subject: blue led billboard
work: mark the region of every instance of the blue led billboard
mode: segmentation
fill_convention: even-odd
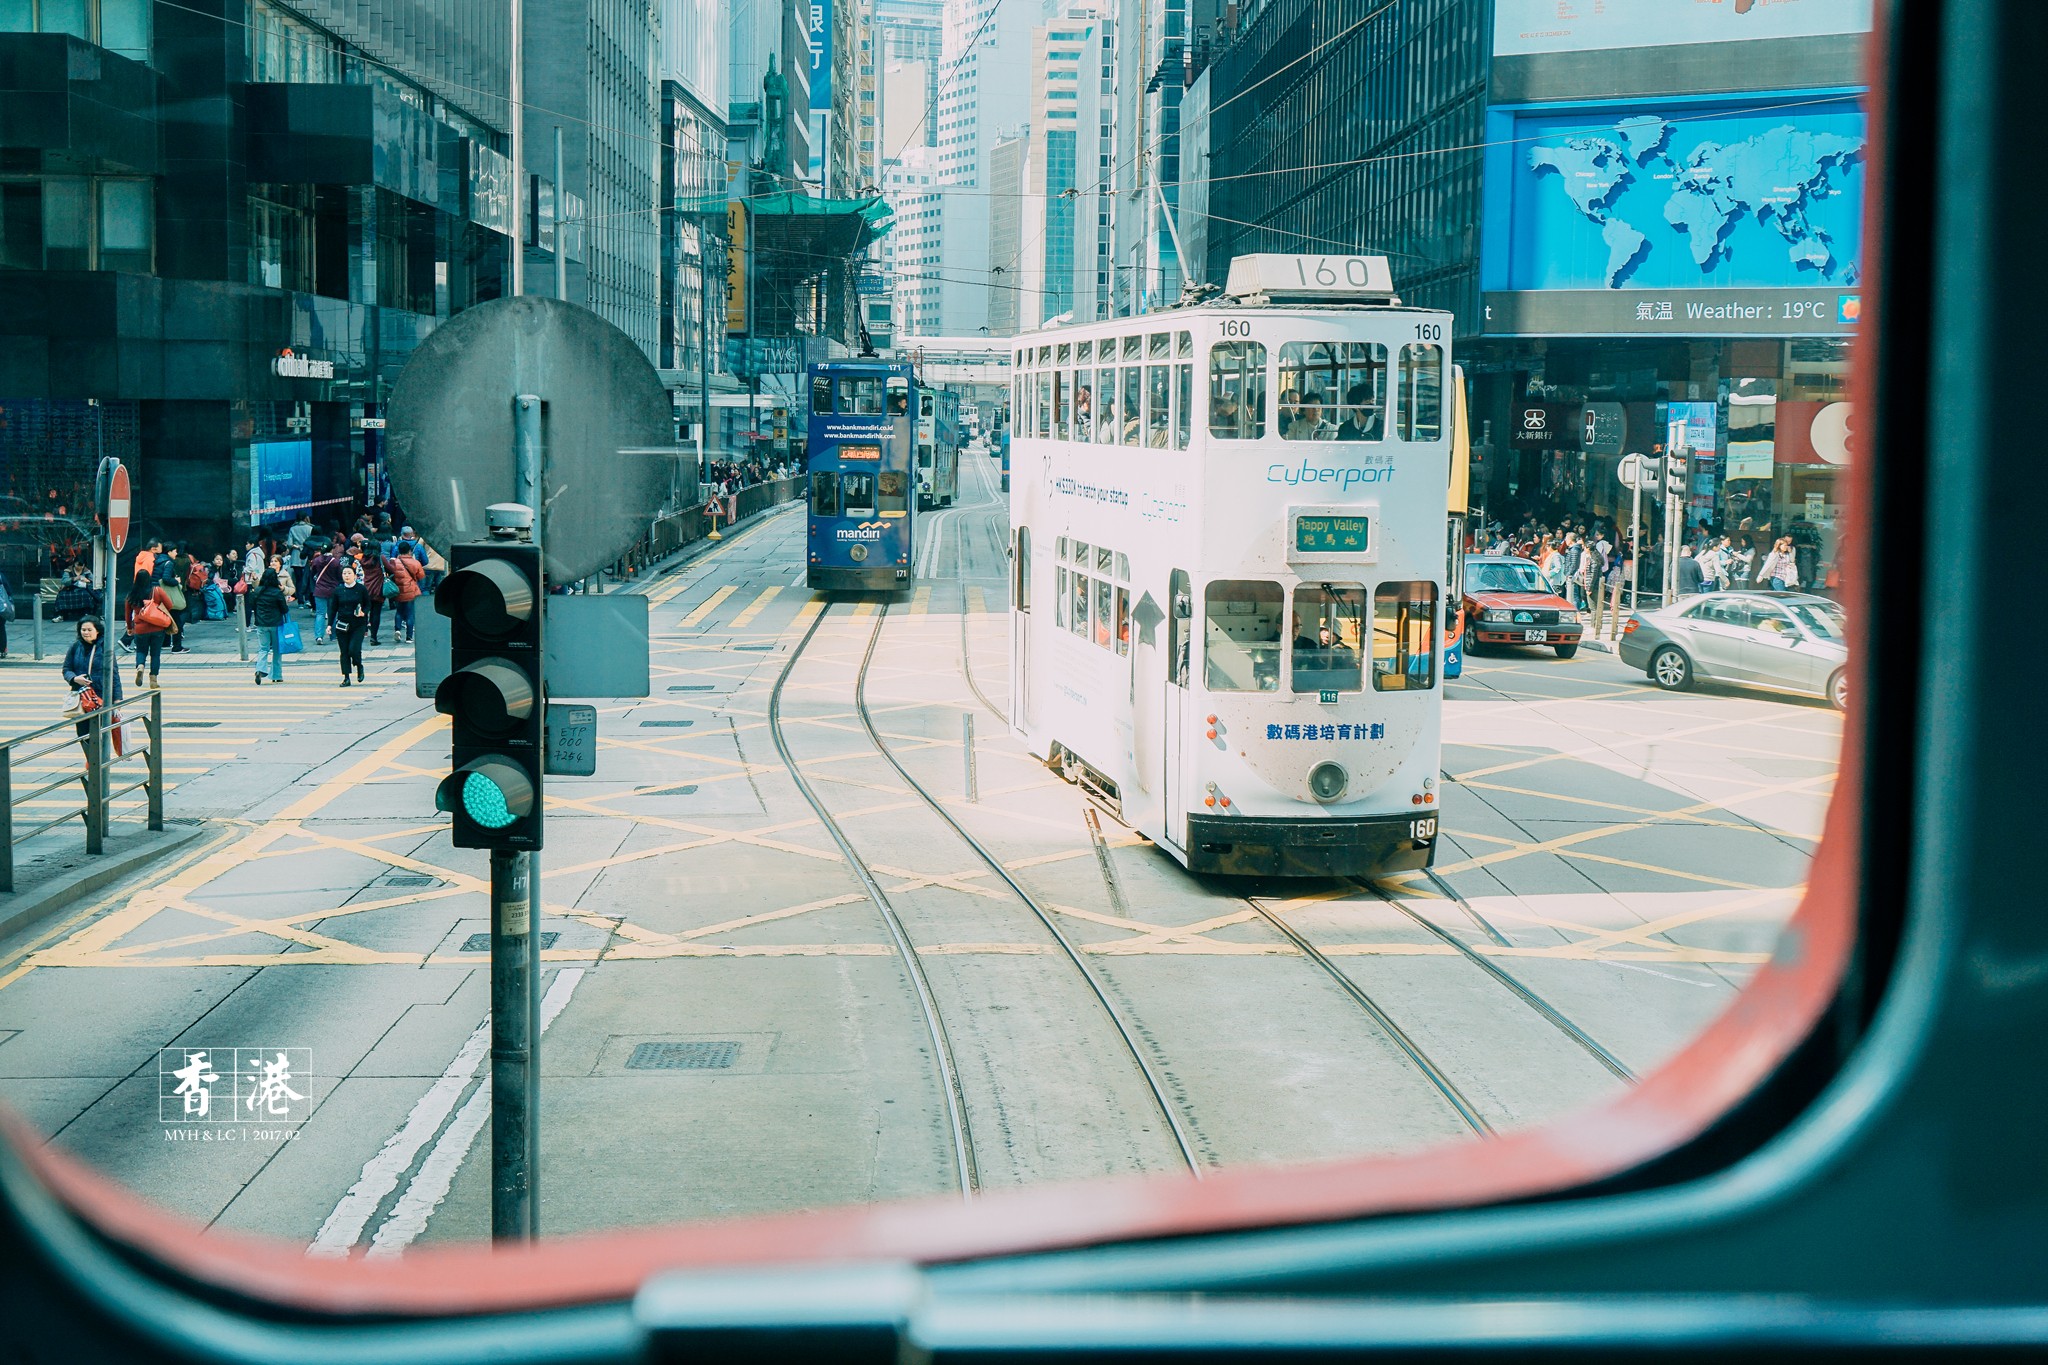
[[[1835,91],[1785,95],[1495,108],[1489,115],[1481,287],[1490,291],[1853,288],[1859,283],[1866,127],[1855,97]]]
[[[293,519],[311,503],[312,442],[309,438],[251,442],[250,457],[252,486],[249,519],[251,525]]]

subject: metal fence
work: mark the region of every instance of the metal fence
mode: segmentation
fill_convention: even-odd
[[[702,490],[690,511],[656,520],[647,533],[610,571],[613,578],[624,578],[694,542],[705,538],[713,528],[712,521],[703,509],[709,498],[708,492]],[[737,525],[772,507],[801,497],[806,481],[801,477],[764,482],[742,489],[729,500],[731,516],[720,517],[719,526]]]
[[[148,830],[163,830],[162,693],[152,689],[82,716],[67,716],[42,727],[0,740],[0,892],[15,891],[15,846],[78,817],[84,822],[85,851],[90,855],[103,854],[117,799],[140,788],[146,792],[144,810]],[[43,820],[40,808],[29,815],[23,808],[76,783],[82,787],[82,803]],[[77,753],[81,763],[33,766],[37,760]],[[54,772],[58,776],[17,793],[17,775],[30,782]],[[140,760],[144,775],[124,785],[115,786]],[[60,731],[73,732],[42,747],[29,747]],[[146,742],[138,746],[127,739],[139,727]],[[116,746],[113,728],[119,725],[122,743]],[[24,829],[23,818],[38,821]],[[74,733],[82,724],[85,734]]]

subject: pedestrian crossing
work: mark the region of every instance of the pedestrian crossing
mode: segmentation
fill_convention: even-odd
[[[780,604],[797,603],[801,611],[825,600],[804,584],[770,586],[744,598],[740,586],[728,584],[718,587],[679,620],[676,630],[696,630],[717,627],[732,631],[748,630]],[[907,602],[891,606],[892,615],[924,616],[934,613],[934,586],[922,584],[913,590]],[[983,587],[967,586],[964,597],[965,610],[968,615],[994,615]],[[853,603],[850,614],[857,618],[871,617],[879,609],[876,601],[869,599]],[[730,603],[737,608],[721,627],[718,619]],[[942,596],[938,608],[940,614],[951,614],[950,606]]]

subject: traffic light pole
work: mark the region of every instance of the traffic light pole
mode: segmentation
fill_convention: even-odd
[[[537,1234],[537,1164],[533,1159],[538,1133],[537,977],[533,949],[539,940],[533,929],[533,858],[530,853],[491,851],[490,856],[491,903],[492,1135],[491,1218],[494,1241],[532,1240]]]

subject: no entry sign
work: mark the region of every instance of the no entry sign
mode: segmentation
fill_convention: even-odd
[[[112,551],[119,553],[125,546],[130,526],[130,480],[124,465],[109,457],[110,470],[103,469],[100,484],[102,491],[100,514],[106,528]]]

